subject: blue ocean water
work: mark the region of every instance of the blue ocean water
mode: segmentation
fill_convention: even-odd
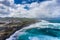
[[[60,40],[60,23],[51,23],[47,21],[42,20],[42,21],[31,25],[23,28],[17,31],[12,35],[11,34],[10,38],[6,39],[7,40]]]
[[[25,33],[20,35],[17,40],[55,40],[59,40],[60,34],[60,30],[58,29],[45,28],[37,29],[39,28],[32,28],[27,30],[26,29]],[[36,38],[37,39],[35,39],[35,38]]]
[[[51,20],[46,20],[52,23],[60,23],[60,19],[49,19]]]

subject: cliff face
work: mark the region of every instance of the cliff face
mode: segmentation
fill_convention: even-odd
[[[20,21],[22,20],[18,21],[17,20],[15,21],[16,20],[11,21],[7,21],[3,22],[4,21],[0,22],[0,40],[5,40],[5,39],[10,37],[10,35],[12,35],[15,31],[20,30],[20,29],[29,25],[33,23],[38,22],[34,19],[35,20],[29,20],[31,19],[28,20],[26,19],[23,21],[24,20]]]

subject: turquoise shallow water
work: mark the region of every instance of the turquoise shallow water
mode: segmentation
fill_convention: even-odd
[[[26,27],[21,29],[17,31],[12,35],[10,36],[11,37],[5,40],[60,40],[60,23],[50,23],[46,21],[42,21],[44,22],[39,22]]]
[[[40,29],[36,28],[32,28],[27,30],[26,29],[25,33],[24,33],[20,35],[19,36],[17,40],[55,40],[56,38],[56,40],[59,39],[60,35],[60,30],[58,29],[45,28]],[[35,39],[35,38],[36,38],[37,39]]]

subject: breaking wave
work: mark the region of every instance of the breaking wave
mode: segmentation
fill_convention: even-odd
[[[51,23],[47,21],[42,20],[42,21],[31,25],[23,28],[17,31],[12,35],[11,34],[10,38],[6,39],[7,40],[60,40],[60,23]]]

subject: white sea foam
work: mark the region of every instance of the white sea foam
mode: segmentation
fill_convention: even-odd
[[[5,40],[16,40],[16,39],[19,35],[20,34],[26,33],[21,31],[23,31],[27,30],[27,29],[39,27],[40,28],[51,28],[56,29],[60,29],[60,23],[49,23],[48,21],[42,20],[42,21],[31,25],[23,28],[17,31],[12,35],[10,36],[11,37]],[[51,40],[55,38],[52,37],[51,36],[52,39]],[[57,39],[56,37],[56,40],[60,40],[60,39]],[[33,40],[35,39],[30,39]],[[37,38],[36,37],[36,39],[37,39]]]

